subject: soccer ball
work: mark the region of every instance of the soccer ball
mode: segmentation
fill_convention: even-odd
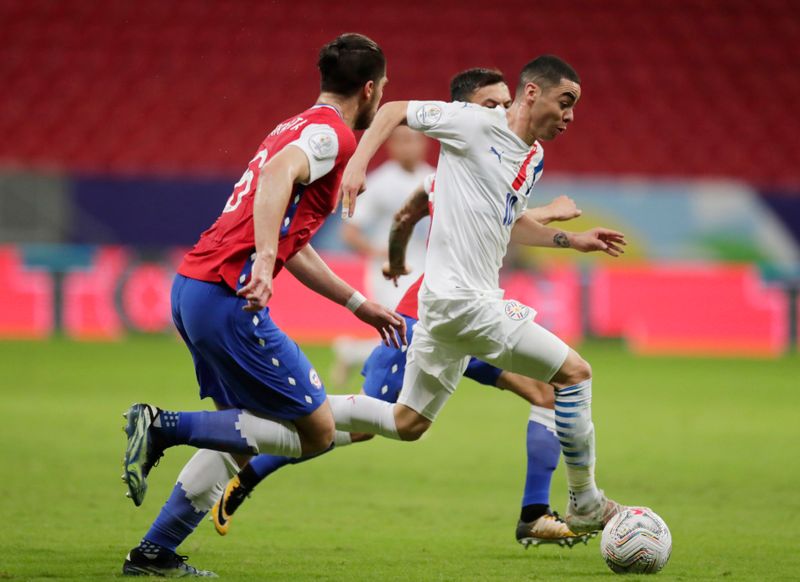
[[[601,553],[610,569],[616,573],[656,573],[664,567],[669,559],[672,547],[671,535],[666,523],[648,507],[629,507],[620,512],[609,521],[603,530],[600,547]]]

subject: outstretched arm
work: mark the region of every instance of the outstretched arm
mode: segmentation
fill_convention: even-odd
[[[388,262],[383,265],[383,275],[388,280],[392,280],[397,287],[397,280],[400,276],[408,274],[410,271],[405,262],[407,247],[415,226],[423,218],[429,214],[428,195],[423,185],[421,185],[411,193],[402,206],[394,216],[389,235],[388,252]]]
[[[405,320],[392,311],[379,304],[365,298],[337,275],[330,268],[310,245],[306,245],[286,263],[286,268],[306,287],[330,300],[351,310],[357,317],[377,330],[385,343],[399,348],[398,335],[401,343],[406,344]]]
[[[551,228],[539,223],[527,213],[523,213],[514,226],[511,232],[511,241],[530,246],[572,248],[581,252],[601,251],[615,258],[625,252],[621,247],[627,244],[622,233],[604,228],[596,228],[580,233],[574,233]]]
[[[406,122],[407,101],[388,102],[379,109],[369,129],[365,131],[353,155],[345,168],[340,188],[342,199],[342,218],[352,217],[355,210],[356,198],[365,188],[367,166],[374,155],[396,127]]]

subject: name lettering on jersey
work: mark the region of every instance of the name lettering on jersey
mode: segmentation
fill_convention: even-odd
[[[271,137],[277,135],[286,131],[296,131],[308,123],[308,120],[301,117],[296,118],[280,124],[276,126],[274,130],[270,133],[268,137]]]

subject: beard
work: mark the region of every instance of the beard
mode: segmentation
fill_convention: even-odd
[[[354,122],[354,130],[364,130],[368,128],[371,124],[374,118],[376,112],[373,107],[369,106],[360,111],[359,112]]]

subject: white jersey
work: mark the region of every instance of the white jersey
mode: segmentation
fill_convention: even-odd
[[[351,221],[358,227],[374,248],[386,248],[390,229],[395,215],[409,194],[416,189],[434,169],[426,163],[421,163],[411,172],[404,170],[399,163],[389,160],[368,175],[366,192],[360,196],[357,211]],[[386,257],[378,257],[370,260],[366,276],[366,291],[370,298],[386,306],[394,307],[404,294],[405,288],[396,286],[383,277],[382,270]],[[426,218],[415,229],[409,243],[406,254],[406,261],[411,271],[411,278],[417,278],[424,272],[426,251],[426,238],[428,230],[428,222]]]
[[[532,188],[542,173],[544,151],[537,141],[531,147],[508,128],[505,108],[490,109],[462,102],[410,101],[407,110],[407,122],[410,127],[438,140],[441,146],[435,179],[435,217],[432,224],[426,261],[426,272],[420,298],[429,295],[441,298],[470,296],[488,292],[494,294],[499,293],[499,271],[509,243],[511,230],[516,220],[527,207]]]

